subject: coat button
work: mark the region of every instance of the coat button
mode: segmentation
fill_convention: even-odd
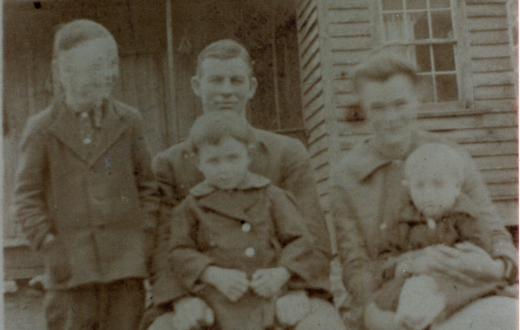
[[[248,257],[252,257],[254,256],[256,252],[255,252],[254,248],[250,247],[247,247],[245,251],[245,255]]]
[[[93,141],[89,138],[85,138],[83,141],[84,144],[87,145],[91,143]]]
[[[250,232],[251,228],[252,228],[250,224],[249,223],[245,223],[241,226],[243,227],[241,228],[243,232],[248,233],[246,232]]]
[[[105,229],[106,229],[106,225],[104,224],[98,224],[98,228],[102,230]]]

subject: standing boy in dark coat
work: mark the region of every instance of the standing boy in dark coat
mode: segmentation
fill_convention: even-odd
[[[111,99],[110,93],[118,72],[118,52],[114,37],[102,26],[89,20],[77,20],[62,26],[55,35],[53,69],[59,88],[51,105],[45,110],[29,119],[21,143],[21,156],[17,175],[16,196],[17,215],[30,242],[35,249],[43,252],[45,259],[47,292],[45,302],[47,325],[50,330],[84,329],[131,330],[138,327],[144,307],[145,293],[142,280],[148,276],[148,265],[153,239],[158,202],[155,185],[150,167],[150,155],[144,140],[141,116],[137,110]]]

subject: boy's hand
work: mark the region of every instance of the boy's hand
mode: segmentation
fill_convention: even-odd
[[[251,282],[251,286],[255,293],[262,297],[267,298],[271,297],[278,293],[284,284],[290,279],[291,275],[288,270],[284,267],[276,267],[278,268],[260,269],[253,274]]]
[[[221,293],[233,302],[234,302],[241,298],[248,289],[249,287],[249,282],[247,278],[247,274],[245,272],[233,269],[227,269],[214,266],[208,266],[201,276],[202,281],[213,286]]]
[[[291,292],[284,296],[277,299],[276,304],[276,314],[277,318],[281,325],[286,326],[294,326],[300,321],[309,313],[311,308],[310,301],[305,291],[301,290]]]

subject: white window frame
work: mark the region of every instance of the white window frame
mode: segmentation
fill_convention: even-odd
[[[376,48],[387,47],[444,44],[450,43],[454,45],[455,70],[458,90],[458,101],[432,102],[424,103],[423,107],[425,112],[432,111],[436,111],[448,112],[458,110],[462,108],[474,108],[473,88],[472,83],[471,60],[469,53],[469,46],[466,39],[468,32],[465,28],[465,17],[464,4],[464,0],[450,0],[450,7],[452,20],[453,34],[453,38],[439,39],[431,39],[396,41],[386,41],[385,32],[385,28],[383,14],[392,13],[391,9],[383,11],[382,2],[386,0],[374,0],[374,4],[376,9],[374,18],[376,23],[376,27],[374,32],[376,32]],[[404,8],[394,12],[402,12],[406,16],[407,13],[420,12],[426,11],[429,18],[428,22],[430,34],[432,30],[431,13],[429,6],[430,0],[427,0],[427,9],[409,10],[405,10],[405,0],[401,0]],[[430,60],[434,57],[431,55],[432,49],[430,46]],[[434,93],[436,93],[435,88],[435,79],[433,79],[434,83]],[[407,24],[408,19],[403,18]],[[405,25],[405,33],[407,30],[407,25]]]

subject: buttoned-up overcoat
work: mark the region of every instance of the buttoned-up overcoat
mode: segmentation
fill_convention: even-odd
[[[67,109],[63,100],[56,100],[50,107],[29,119],[21,143],[21,154],[18,165],[16,192],[16,215],[33,247],[43,250],[47,275],[47,287],[51,289],[65,289],[88,283],[107,283],[115,280],[134,277],[146,277],[148,273],[147,265],[152,244],[158,204],[157,189],[150,166],[151,158],[144,139],[141,117],[137,110],[113,100],[107,100],[103,106],[103,118],[90,143],[85,143],[80,133],[80,121],[75,113]],[[48,244],[41,245],[47,233],[53,233],[57,239]]]
[[[321,276],[315,279],[312,285],[316,292],[329,292],[329,276],[331,252],[329,233],[325,219],[319,203],[313,171],[310,164],[310,158],[302,143],[296,139],[254,128],[255,141],[255,148],[251,153],[252,158],[250,171],[261,175],[267,178],[275,185],[291,193],[294,197],[305,224],[314,242],[313,261],[317,268],[321,270]],[[188,195],[189,190],[199,183],[203,181],[203,177],[196,167],[196,161],[189,141],[185,141],[170,148],[156,156],[152,166],[158,182],[161,195],[161,214],[158,227],[158,247],[155,254],[156,263],[153,290],[154,304],[162,304],[178,298],[186,293],[175,286],[175,278],[167,271],[162,270],[169,269],[165,253],[169,240],[171,210]]]
[[[229,269],[236,269],[245,272],[250,280],[255,270],[284,266],[292,275],[284,291],[292,289],[304,289],[315,281],[316,275],[320,276],[320,270],[313,265],[312,244],[293,199],[287,193],[273,185],[267,179],[255,174],[249,174],[247,182],[241,188],[230,191],[216,189],[203,182],[191,189],[189,195],[173,211],[172,221],[171,248],[169,255],[170,266],[179,279],[183,287],[206,301],[215,312],[217,322],[222,329],[256,329],[261,330],[273,325],[275,297],[268,299],[259,296],[250,289],[236,302],[231,301],[213,287],[201,283],[200,276],[206,268],[211,265]]]

